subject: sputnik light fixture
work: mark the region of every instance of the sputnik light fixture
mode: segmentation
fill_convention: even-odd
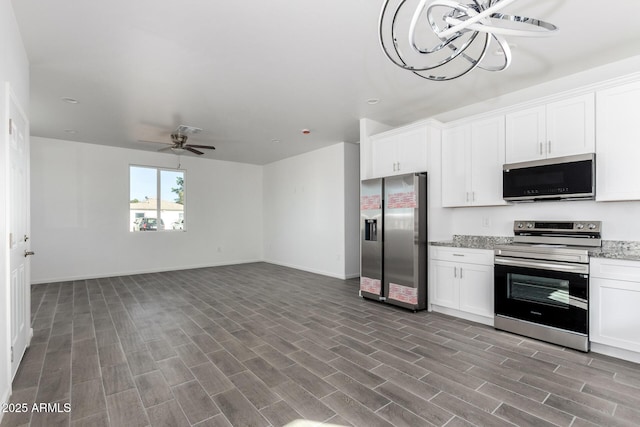
[[[384,53],[394,64],[423,78],[438,81],[450,80],[463,76],[477,67],[490,71],[502,71],[511,64],[511,49],[504,36],[537,37],[553,35],[558,29],[555,25],[536,19],[520,16],[503,14],[498,11],[518,0],[468,0],[464,3],[450,0],[385,0],[379,17],[379,41]],[[499,55],[494,55],[499,59],[485,57],[490,52],[492,43],[497,43]]]

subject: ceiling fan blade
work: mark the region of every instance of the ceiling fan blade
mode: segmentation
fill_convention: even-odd
[[[190,147],[206,149],[211,149],[215,150],[215,148],[214,146],[204,145],[188,144],[184,146],[186,147]]]
[[[202,152],[193,148],[190,146],[185,146],[184,149],[194,153],[200,155],[204,154],[204,152]]]

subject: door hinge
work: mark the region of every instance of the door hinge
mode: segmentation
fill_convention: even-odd
[[[9,122],[9,135],[12,135],[13,129],[12,119],[10,117]]]

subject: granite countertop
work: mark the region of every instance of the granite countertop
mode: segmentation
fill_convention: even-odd
[[[640,242],[636,241],[610,241],[604,240],[601,248],[595,248],[589,251],[589,255],[592,257],[599,258],[618,259],[623,260],[640,261]]]
[[[636,241],[622,241],[602,240],[602,247],[590,249],[588,254],[592,257],[599,258],[618,259],[623,260],[640,261],[640,242]],[[428,242],[431,246],[438,246],[459,248],[480,249],[493,250],[495,245],[501,245],[513,243],[513,237],[493,236],[454,235],[452,240],[448,241],[438,241]]]
[[[460,248],[479,249],[493,250],[495,245],[504,244],[508,244],[513,242],[513,237],[489,236],[454,235],[452,241],[437,241],[429,242],[430,245],[435,246],[440,246]]]

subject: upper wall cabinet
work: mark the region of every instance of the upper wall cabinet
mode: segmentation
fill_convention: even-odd
[[[593,93],[587,94],[512,113],[506,114],[506,163],[511,163],[595,152],[595,106]]]
[[[502,195],[502,166],[505,161],[505,128],[504,115],[492,118],[477,120],[466,124],[443,130],[442,137],[442,203],[444,207],[477,206],[500,205],[505,204]]]
[[[372,164],[373,177],[379,177],[396,175],[415,172],[422,172],[427,171],[428,163],[427,159],[428,143],[428,126],[424,124],[412,125],[375,135],[371,136],[372,154]]]
[[[638,123],[640,108],[640,82],[633,82],[624,85],[598,91],[596,95],[597,103],[597,119],[596,180],[596,201],[640,200],[640,170],[638,162],[640,158],[640,127]]]

